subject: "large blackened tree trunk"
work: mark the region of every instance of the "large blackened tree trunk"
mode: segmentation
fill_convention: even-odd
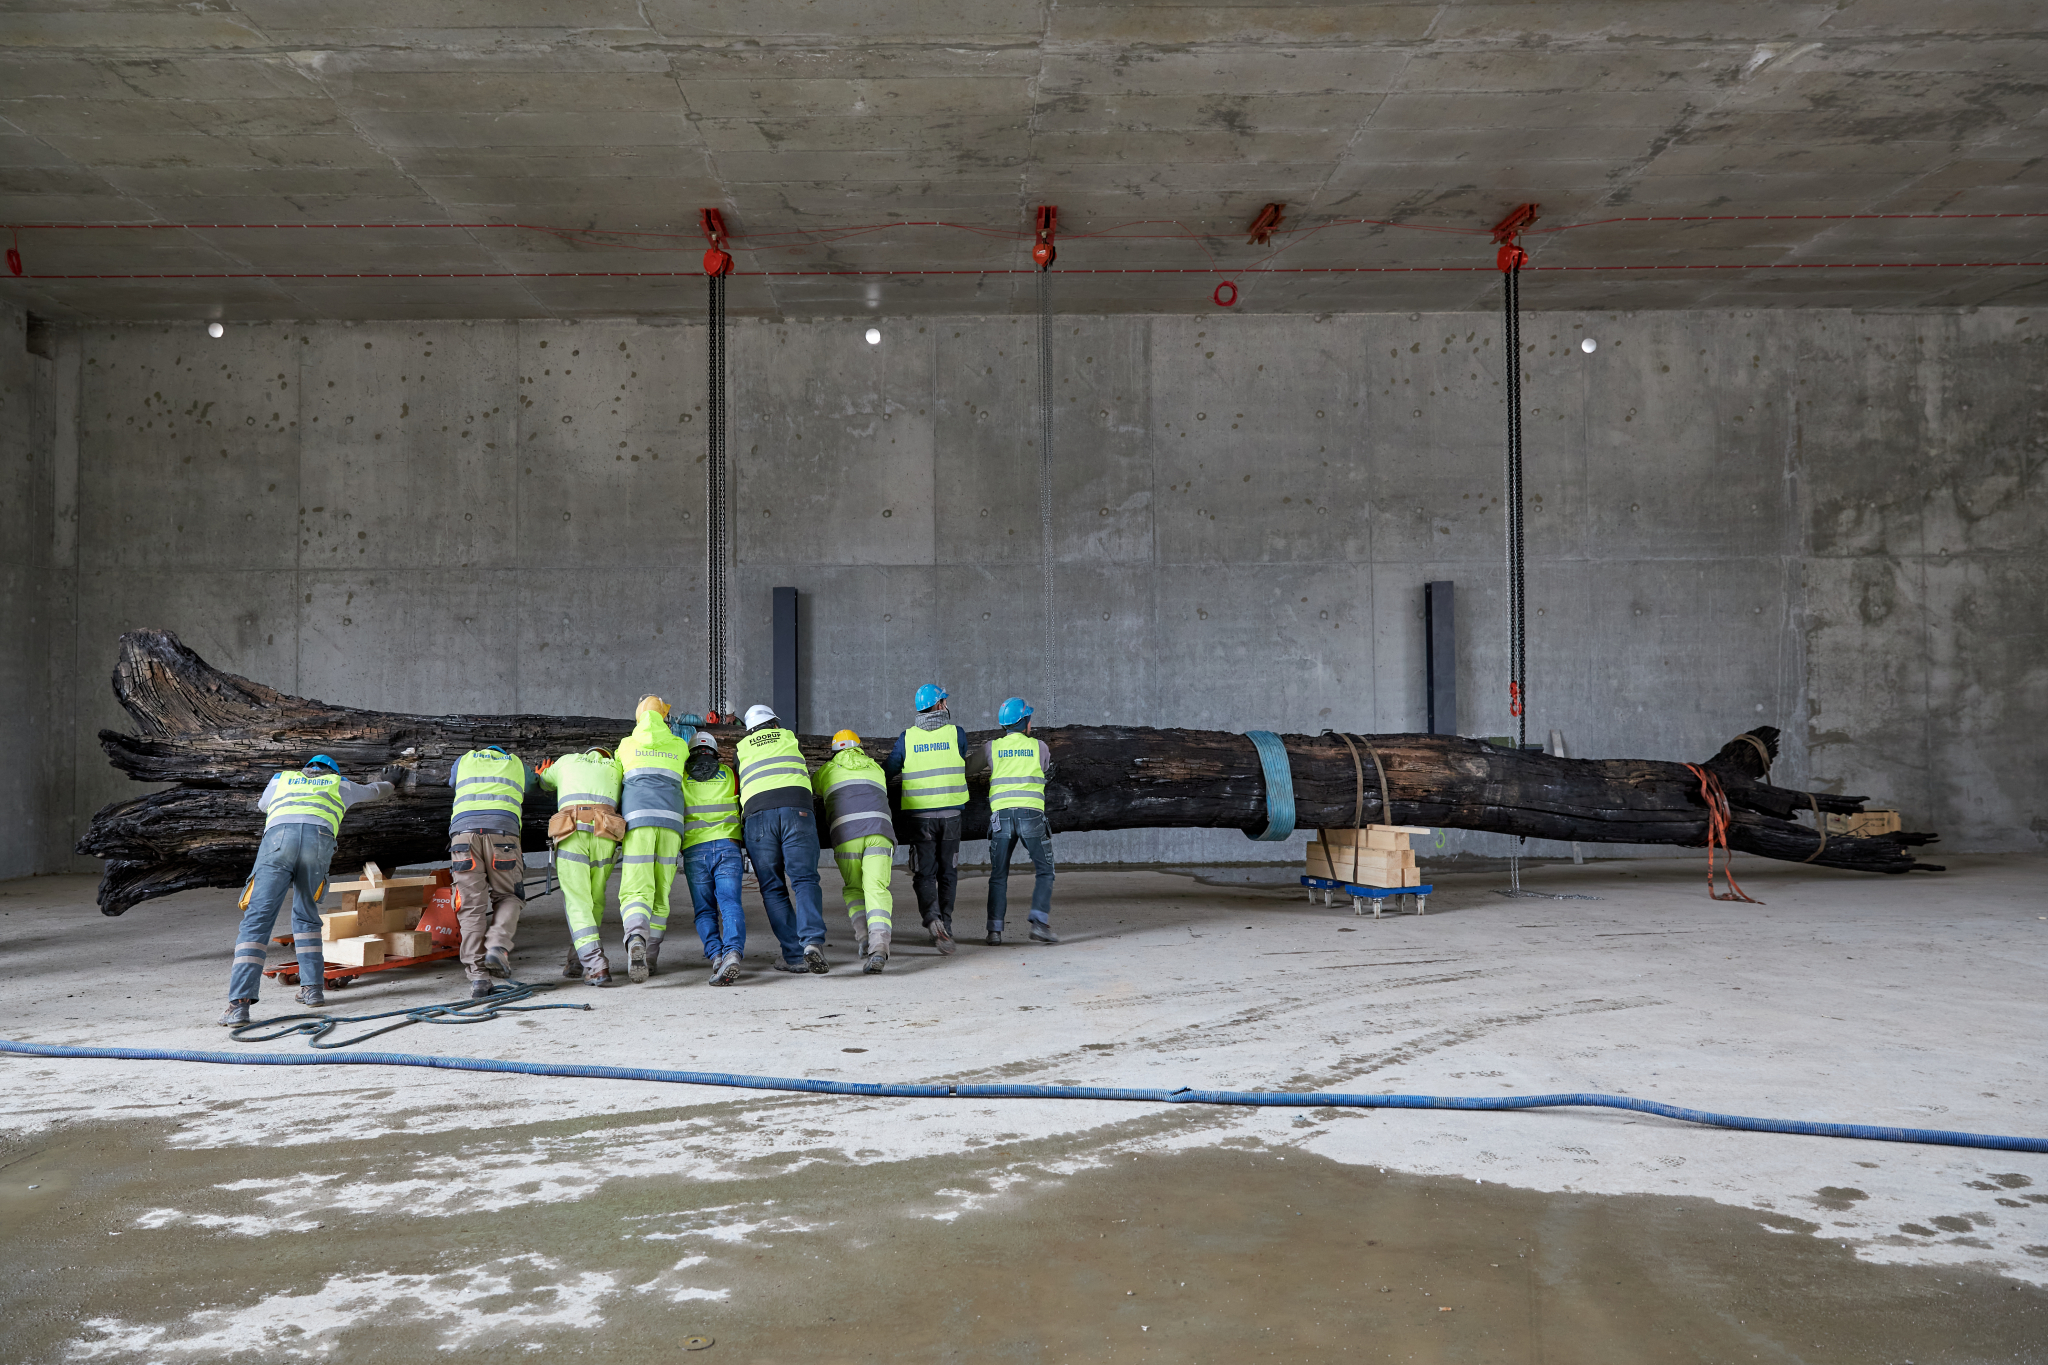
[[[535,761],[600,744],[611,749],[633,727],[624,719],[536,716],[422,716],[355,710],[286,694],[212,667],[167,631],[124,634],[112,682],[138,733],[100,732],[112,764],[137,780],[169,787],[99,811],[77,849],[107,862],[98,902],[112,916],[148,899],[196,887],[240,885],[248,873],[264,824],[253,803],[273,773],[325,752],[353,776],[366,777],[413,749],[418,762],[392,801],[353,808],[344,822],[335,860],[339,868],[374,859],[388,867],[445,858],[450,765],[466,751],[493,743]],[[1700,777],[1685,764],[1648,760],[1574,760],[1506,749],[1454,736],[1401,734],[1343,737],[1284,735],[1300,826],[1346,828],[1358,820],[1470,829],[1559,840],[1704,846],[1709,822]],[[1050,822],[1057,831],[1161,827],[1262,828],[1266,820],[1265,779],[1252,741],[1229,732],[1078,725],[1042,731],[1058,763],[1047,793]],[[1821,840],[1796,812],[1855,812],[1862,799],[1778,788],[1765,781],[1778,732],[1765,726],[1733,741],[1699,766],[1719,780],[1731,805],[1730,846],[1764,856],[1859,871],[1900,872],[1919,866],[1908,848],[1936,837],[1922,834]],[[543,848],[549,801],[529,802],[523,835],[529,848]],[[963,815],[966,838],[987,837],[986,794],[977,794]],[[830,755],[826,736],[804,736],[803,748],[814,765]],[[714,726],[728,755],[736,730]]]

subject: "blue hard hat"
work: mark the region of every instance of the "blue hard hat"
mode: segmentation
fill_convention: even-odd
[[[1011,697],[1002,702],[997,714],[998,724],[1005,726],[1013,725],[1033,714],[1033,709],[1022,697]]]
[[[927,684],[920,687],[915,694],[914,703],[915,710],[921,712],[931,709],[949,696],[946,690],[935,684]]]
[[[309,760],[304,766],[308,768],[315,766],[324,766],[339,774],[339,767],[335,760],[326,754],[318,754]]]

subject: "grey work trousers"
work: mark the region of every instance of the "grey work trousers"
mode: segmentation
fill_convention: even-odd
[[[490,831],[451,832],[449,851],[452,879],[461,899],[456,916],[461,930],[460,959],[471,981],[485,979],[484,960],[488,949],[510,954],[523,908],[523,853],[518,835]]]

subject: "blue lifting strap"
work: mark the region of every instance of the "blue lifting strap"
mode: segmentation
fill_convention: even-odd
[[[1252,731],[1246,734],[1257,750],[1264,776],[1266,799],[1266,824],[1260,832],[1247,832],[1248,837],[1258,841],[1282,841],[1291,836],[1297,824],[1290,763],[1284,746],[1276,732]]]

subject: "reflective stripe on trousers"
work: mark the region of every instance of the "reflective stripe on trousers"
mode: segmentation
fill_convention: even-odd
[[[625,935],[640,933],[653,943],[662,941],[670,915],[673,886],[680,857],[682,834],[666,826],[644,826],[628,831],[622,847],[620,886],[620,915]]]

